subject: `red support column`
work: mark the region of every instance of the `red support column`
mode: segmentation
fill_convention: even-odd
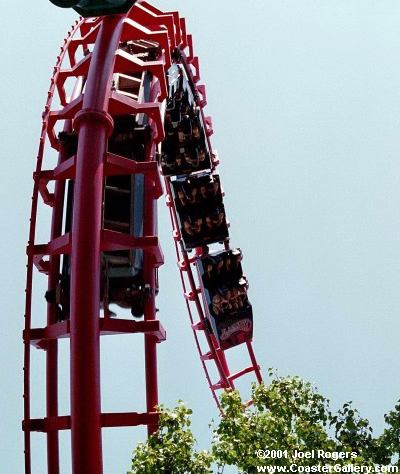
[[[72,233],[71,284],[71,398],[72,474],[102,474],[101,402],[100,383],[100,335],[99,324],[100,302],[100,267],[104,160],[108,137],[112,129],[112,121],[107,112],[115,55],[122,29],[123,16],[109,16],[103,20],[92,58],[81,112],[77,114],[74,125],[79,134],[74,195]]]
[[[157,364],[157,350],[156,346],[157,342],[156,338],[152,335],[145,334],[145,362],[146,384],[146,392],[147,412],[154,412],[158,402],[158,387]],[[154,198],[153,188],[154,184],[146,175],[145,180],[144,209],[144,220],[143,231],[144,235],[157,235],[157,204]],[[145,252],[144,261],[144,282],[150,285],[151,294],[146,303],[145,310],[145,321],[156,320],[156,308],[155,304],[156,290],[156,269],[153,255],[149,252]],[[157,425],[148,425],[148,434],[149,436],[157,430]],[[148,162],[152,159],[150,151],[147,157]]]
[[[48,418],[59,416],[58,415],[58,340],[53,340],[47,342],[46,353],[46,414]],[[55,182],[54,195],[54,209],[52,217],[51,230],[51,235],[50,239],[52,240],[62,235],[63,211],[66,183],[63,179]],[[48,474],[59,474],[60,470],[59,463],[59,436],[58,431],[52,431],[47,433],[47,454]],[[60,265],[61,260],[59,255],[54,255],[49,258],[49,269],[48,290],[55,291],[59,279]],[[56,305],[49,303],[47,313],[47,326],[57,323]],[[78,80],[74,88],[72,97],[74,98],[80,94],[82,89],[82,80]],[[63,163],[67,158],[63,149],[59,154],[58,164]],[[72,122],[70,120],[65,122],[64,131],[69,132],[72,130]]]
[[[58,416],[58,340],[47,341],[46,350],[46,415],[48,418]],[[65,187],[65,181],[58,181],[55,183],[54,196],[54,209],[52,218],[51,233],[51,240],[59,237],[62,233],[63,210]],[[47,454],[48,474],[59,474],[59,438],[58,431],[47,432]],[[60,256],[51,256],[49,260],[49,268],[48,291],[54,291],[58,282],[60,267]],[[49,304],[47,311],[47,327],[57,322],[56,308],[54,304]],[[61,150],[59,157],[59,164],[65,160]],[[69,122],[69,129],[71,125]]]

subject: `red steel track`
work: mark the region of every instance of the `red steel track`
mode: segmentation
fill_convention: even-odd
[[[193,55],[192,37],[186,33],[185,21],[177,12],[163,13],[142,0],[126,14],[76,21],[64,41],[54,71],[45,107],[34,181],[28,247],[24,344],[24,404],[25,474],[31,474],[31,432],[45,432],[47,439],[47,462],[49,474],[59,474],[59,430],[71,430],[73,474],[99,474],[103,473],[101,431],[103,427],[147,425],[149,434],[157,428],[156,408],[158,401],[156,344],[165,340],[165,330],[156,318],[155,302],[157,282],[157,268],[164,262],[157,235],[156,202],[163,192],[157,157],[158,144],[164,139],[163,108],[168,91],[166,74],[173,61],[180,63],[185,70],[206,126],[210,150],[211,120],[202,114],[206,101],[205,87],[197,84],[200,78],[198,58]],[[257,382],[263,381],[250,341],[238,346],[249,359],[248,365],[234,374],[230,372],[225,353],[219,346],[207,323],[207,314],[194,263],[203,250],[197,248],[193,257],[184,250],[171,190],[171,179],[164,176],[164,186],[171,219],[182,286],[196,345],[209,386],[218,405],[218,391],[235,387],[235,381],[245,374],[253,373]],[[143,413],[102,413],[100,386],[100,335],[130,334],[143,333],[145,341],[146,385],[147,412]],[[123,249],[143,249],[145,282],[151,290],[145,305],[143,321],[100,316],[101,253]],[[104,181],[106,176],[143,174],[145,186],[144,203],[143,237],[136,237],[103,228],[102,215]],[[71,285],[70,318],[59,322],[54,305],[48,304],[42,327],[32,328],[32,305],[34,276],[37,271],[48,276],[48,290],[54,288],[59,277],[61,255],[69,255],[71,260]],[[147,115],[152,132],[142,163],[107,152],[107,141],[113,131],[113,116],[140,113]],[[46,413],[44,418],[31,419],[31,345],[46,352]],[[115,91],[112,82],[113,73],[151,72],[155,86],[149,102],[134,100]],[[58,339],[69,337],[71,350],[71,415],[60,415],[58,407]],[[145,40],[158,43],[163,52],[162,57],[151,61],[142,61],[119,50],[120,41]],[[53,208],[49,243],[36,243],[37,216],[39,205]],[[79,133],[77,153],[69,157],[58,143],[56,131],[61,126],[66,133],[74,129]],[[73,217],[71,230],[64,233],[66,182],[74,179]],[[59,158],[50,169],[43,169],[43,163],[48,154]],[[67,97],[66,82],[73,77],[75,84],[71,97]],[[219,162],[214,154],[212,164],[213,170]],[[218,373],[217,380],[213,380],[210,369]],[[230,248],[227,240],[223,248]],[[204,342],[208,349],[203,352]]]

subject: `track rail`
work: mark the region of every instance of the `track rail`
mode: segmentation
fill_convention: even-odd
[[[215,337],[210,330],[207,318],[207,310],[204,303],[205,300],[195,267],[196,258],[204,256],[204,248],[197,248],[192,256],[185,251],[171,190],[171,181],[170,177],[164,177],[166,200],[170,215],[179,271],[190,322],[194,337],[195,343],[206,378],[217,406],[220,407],[218,391],[230,389],[235,389],[235,380],[245,375],[253,372],[258,383],[262,383],[262,375],[250,341],[243,344],[243,356],[248,356],[249,365],[235,373],[231,373],[226,355],[226,350],[221,349]],[[177,63],[182,65],[189,79],[190,85],[206,129],[206,139],[210,150],[212,150],[210,137],[213,133],[211,117],[207,117],[204,112],[207,102],[205,85],[199,85],[200,75],[199,59],[194,54],[192,36],[187,34],[184,19],[180,23],[182,28],[181,35],[186,38],[180,45],[177,40],[178,47],[175,53]],[[211,171],[215,171],[219,163],[217,153],[213,152],[211,163]],[[209,364],[214,364],[218,375],[218,380],[213,380],[210,369]],[[201,339],[206,341],[208,351],[202,351]],[[222,245],[225,250],[229,249],[229,239]],[[252,404],[251,399],[245,405]]]
[[[156,231],[156,203],[163,191],[156,158],[159,145],[164,138],[162,109],[168,93],[167,71],[176,60],[185,68],[208,132],[207,141],[211,148],[212,121],[204,116],[203,108],[206,104],[205,87],[197,84],[200,78],[198,58],[193,55],[192,36],[187,34],[185,20],[176,12],[164,13],[141,0],[127,14],[106,18],[76,20],[61,47],[53,73],[44,111],[35,172],[27,254],[26,301],[24,333],[24,412],[25,474],[32,474],[31,447],[31,432],[44,432],[47,439],[47,474],[59,474],[59,430],[71,430],[73,474],[103,474],[101,428],[106,427],[147,425],[149,434],[157,428],[158,417],[156,411],[158,400],[156,344],[166,339],[165,330],[156,318],[155,302],[157,283],[157,268],[164,262]],[[218,390],[234,388],[237,379],[251,371],[259,383],[262,378],[250,341],[243,345],[250,358],[250,365],[235,373],[230,372],[226,356],[209,328],[206,311],[195,269],[195,256],[201,256],[202,249],[196,249],[194,257],[184,250],[171,191],[171,179],[165,176],[164,186],[171,219],[181,282],[196,346],[207,381],[218,406]],[[131,334],[144,334],[145,346],[147,411],[143,413],[102,413],[100,386],[100,335]],[[143,273],[150,292],[145,304],[143,321],[109,317],[100,311],[100,260],[102,253],[123,249],[142,249],[144,257]],[[105,229],[101,220],[104,179],[109,176],[143,174],[145,186],[143,237],[137,237]],[[125,114],[146,114],[152,135],[145,148],[145,161],[138,162],[107,152],[107,140],[113,129],[112,117]],[[40,327],[32,327],[33,297],[33,283],[39,273],[46,275],[49,290],[53,290],[59,277],[62,255],[71,257],[71,311],[69,320],[60,321],[54,305],[49,303]],[[42,418],[31,418],[31,370],[32,346],[46,352],[46,415]],[[60,414],[58,406],[58,342],[59,338],[71,338],[71,415]],[[112,85],[112,74],[149,73],[154,78],[149,101],[145,102],[121,95]],[[118,46],[121,42],[143,40],[159,44],[162,56],[152,61],[144,61],[121,52]],[[53,210],[48,243],[36,242],[38,208],[47,205]],[[60,145],[56,135],[60,127],[66,132],[78,131],[78,151],[71,156]],[[66,185],[70,179],[75,183],[72,228],[64,233]],[[54,166],[43,170],[43,163],[53,156]],[[217,369],[218,381],[211,378],[210,363]],[[71,93],[66,89],[70,80],[76,82]],[[202,352],[202,339],[209,349]],[[218,165],[214,156],[213,169]]]

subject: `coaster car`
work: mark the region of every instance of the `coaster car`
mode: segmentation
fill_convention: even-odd
[[[169,176],[187,175],[194,172],[211,169],[211,156],[206,137],[205,128],[200,111],[196,104],[186,73],[179,65],[173,65],[168,72],[169,88],[169,96],[167,102],[164,122],[165,138],[161,148],[161,157],[160,162],[163,174]]]
[[[84,17],[90,17],[108,15],[112,14],[125,13],[135,4],[136,0],[64,0],[49,0],[55,5],[62,8],[72,8]]]
[[[116,251],[103,252],[101,259],[100,303],[104,310],[104,316],[115,316],[114,312],[110,309],[110,305],[114,304],[122,308],[129,308],[134,318],[143,316],[146,302],[151,290],[143,279],[143,249],[129,249]],[[107,176],[104,181],[103,208],[103,229],[128,234],[135,237],[143,237],[144,201],[145,179],[143,174]],[[151,131],[148,125],[148,118],[143,114],[113,116],[114,126],[113,132],[108,142],[108,152],[135,161],[144,161],[147,157],[148,144],[151,138]],[[46,293],[46,299],[49,304],[56,304],[58,319],[62,320],[70,318],[70,256],[64,254],[61,273],[58,285]],[[118,93],[134,96],[140,102],[148,101],[152,76],[146,73],[138,76],[134,74],[114,75],[114,87]],[[78,134],[74,131],[59,133],[59,142],[61,150],[67,158],[77,153]],[[65,206],[65,233],[72,230],[74,182],[70,179]],[[154,52],[154,45],[149,45],[149,51]]]
[[[222,349],[228,349],[242,343],[252,341],[253,331],[253,318],[252,307],[247,296],[248,284],[247,280],[243,275],[241,263],[242,257],[240,249],[233,249],[210,254],[195,259],[200,283],[204,297],[204,304],[211,329]]]
[[[229,236],[228,227],[225,214],[219,176],[218,174],[212,174],[208,172],[205,172],[185,177],[178,178],[172,182],[172,192],[180,226],[182,239],[186,250],[190,250],[196,247],[208,245],[226,240]]]

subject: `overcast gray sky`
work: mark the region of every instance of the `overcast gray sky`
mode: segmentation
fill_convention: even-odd
[[[399,214],[400,192],[400,4],[394,0],[275,0],[178,2],[171,0],[153,0],[155,5],[166,10],[179,9],[192,33],[208,95],[208,111],[214,118],[213,144],[221,156],[221,177],[226,193],[225,204],[231,224],[232,244],[242,247],[255,318],[255,351],[263,368],[276,367],[281,374],[296,374],[314,382],[336,407],[350,399],[380,432],[384,415],[400,396],[399,372],[400,293],[398,287],[400,269]],[[20,0],[3,5],[0,22],[2,130],[1,242],[2,282],[2,374],[0,440],[1,470],[10,474],[23,472],[22,415],[22,332],[24,307],[25,256],[33,172],[41,123],[41,115],[54,62],[64,35],[75,15],[52,6],[47,0],[28,2]],[[160,400],[171,406],[181,397],[194,411],[194,428],[201,448],[208,445],[208,421],[217,415],[198,360],[180,289],[166,208],[160,199],[160,231],[166,262],[160,276],[159,316],[168,332],[168,341],[159,346]],[[142,410],[144,401],[142,351],[139,336],[103,339],[103,404],[105,411]],[[105,474],[126,473],[131,452],[137,441],[145,438],[143,429],[105,430]],[[43,416],[43,353],[34,354],[33,371],[37,388],[33,401],[33,416]],[[34,474],[45,473],[44,435],[34,434]],[[61,365],[61,410],[68,412],[67,364]],[[38,279],[34,312],[42,316],[44,281]],[[64,473],[69,472],[68,432],[62,434]],[[43,215],[39,239],[48,240],[48,226]],[[67,342],[62,344],[62,354],[66,356]]]

